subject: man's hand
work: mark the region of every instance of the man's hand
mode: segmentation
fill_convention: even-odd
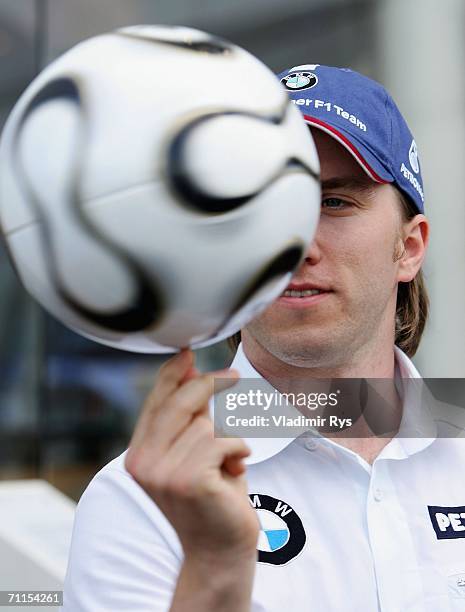
[[[251,452],[240,438],[214,438],[214,429],[208,411],[208,402],[213,393],[214,378],[221,378],[217,390],[223,390],[233,385],[238,378],[236,371],[224,370],[201,375],[193,366],[193,352],[184,349],[161,367],[155,384],[145,403],[130,444],[125,463],[126,469],[155,502],[176,530],[184,550],[185,559],[171,610],[196,609],[193,604],[206,610],[249,610],[259,526],[256,514],[249,502],[245,477],[244,459]]]

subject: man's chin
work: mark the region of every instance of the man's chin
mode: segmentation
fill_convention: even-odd
[[[285,363],[300,367],[315,367],[323,365],[327,360],[331,361],[340,350],[336,345],[333,333],[326,328],[322,329],[305,329],[299,330],[294,327],[288,330],[282,327],[277,328],[257,329],[252,324],[248,329],[253,342],[257,342],[261,347]]]

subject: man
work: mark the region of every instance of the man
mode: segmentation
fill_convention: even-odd
[[[322,196],[321,218],[317,234],[287,292],[245,328],[231,370],[201,375],[194,367],[192,352],[185,350],[164,364],[144,407],[127,452],[100,471],[85,492],[78,507],[65,589],[65,611],[250,611],[306,610],[310,612],[347,611],[429,611],[465,609],[465,494],[459,486],[465,451],[459,441],[437,437],[433,418],[415,421],[418,405],[405,380],[420,377],[409,359],[416,351],[426,318],[427,300],[420,272],[428,240],[428,222],[423,213],[423,193],[416,144],[393,101],[381,86],[353,71],[305,64],[279,75],[311,128],[321,162]],[[293,388],[293,381],[316,379],[388,379],[391,395],[388,436],[377,437],[363,414],[354,424],[349,437],[332,432],[315,437],[248,439],[214,437],[208,406],[216,377],[218,392],[235,384],[238,374],[243,379],[263,379],[281,391]]]

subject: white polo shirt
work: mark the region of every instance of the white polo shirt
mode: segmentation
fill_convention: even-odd
[[[458,436],[461,412],[435,406],[428,419],[416,419],[419,408],[407,390],[403,397],[403,417],[401,427],[404,436],[412,430],[412,437],[395,437],[370,465],[355,453],[326,438],[246,439],[253,452],[248,459],[247,477],[252,504],[257,510],[262,528],[258,543],[258,558],[251,607],[252,612],[304,611],[315,612],[454,612],[465,611],[465,438],[441,436]],[[159,612],[168,611],[184,556],[176,533],[159,509],[124,469],[124,453],[99,471],[86,490],[77,508],[64,595],[65,612]],[[403,352],[395,348],[398,380],[420,376]],[[232,365],[245,378],[259,377],[240,347]]]

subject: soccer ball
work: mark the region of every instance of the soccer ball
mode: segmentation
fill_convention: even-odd
[[[171,352],[185,346],[197,348],[222,340],[244,326],[283,292],[314,234],[320,210],[319,163],[310,132],[273,73],[250,54],[235,45],[199,31],[181,27],[137,26],[118,30],[82,42],[48,66],[23,93],[7,121],[0,147],[0,216],[3,234],[12,262],[26,288],[49,312],[75,331],[106,345],[137,352]]]

